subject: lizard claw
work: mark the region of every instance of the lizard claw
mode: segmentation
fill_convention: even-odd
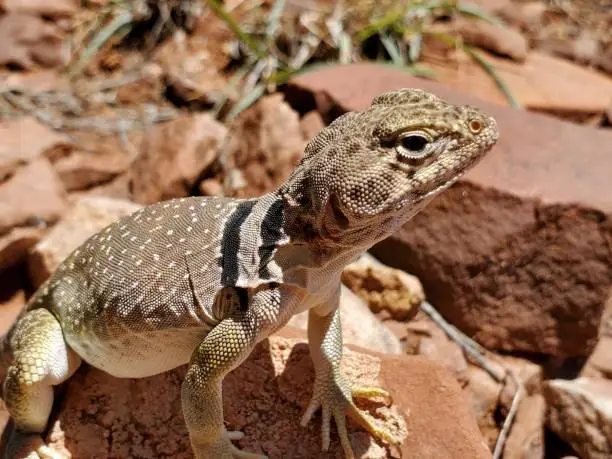
[[[328,451],[330,443],[330,427],[332,415],[336,424],[340,442],[345,453],[346,459],[353,459],[354,457],[346,426],[346,416],[348,416],[378,440],[398,447],[399,442],[385,429],[378,427],[355,406],[352,398],[384,397],[386,404],[392,404],[392,397],[387,391],[374,387],[357,387],[351,388],[349,383],[341,374],[326,378],[316,378],[313,397],[301,420],[301,425],[305,426],[312,418],[315,412],[320,408],[322,409],[322,451]]]

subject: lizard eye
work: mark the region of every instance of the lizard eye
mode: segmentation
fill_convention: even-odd
[[[431,149],[427,148],[427,147],[431,139],[420,133],[411,132],[400,136],[397,139],[395,148],[400,157],[414,163],[418,164],[427,158],[431,153]]]

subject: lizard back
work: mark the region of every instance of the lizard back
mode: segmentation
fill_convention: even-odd
[[[67,343],[86,361],[116,376],[145,376],[159,373],[187,362],[195,346],[220,319],[221,311],[216,311],[214,299],[222,284],[222,244],[225,224],[240,201],[228,198],[196,197],[171,200],[151,205],[119,220],[89,238],[60,265],[54,274],[31,300],[28,309],[46,307],[60,320]]]

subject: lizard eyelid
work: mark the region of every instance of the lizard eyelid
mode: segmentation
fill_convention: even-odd
[[[412,131],[401,134],[395,139],[395,148],[400,160],[405,161],[412,165],[422,165],[428,158],[432,156],[436,149],[433,144],[433,139],[425,133],[420,131]]]

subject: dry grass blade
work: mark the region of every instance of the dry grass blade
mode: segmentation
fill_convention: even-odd
[[[495,445],[492,459],[501,459],[503,456],[504,449],[507,438],[512,425],[515,419],[521,402],[525,394],[525,389],[522,384],[514,374],[510,370],[508,373],[512,378],[517,386],[517,389],[514,395],[509,412],[505,419]]]
[[[456,47],[464,52],[485,70],[486,73],[491,77],[507,99],[510,105],[514,108],[522,108],[522,104],[517,100],[510,89],[503,80],[492,64],[491,64],[472,47],[463,43],[462,41],[451,35],[442,33],[433,33],[428,35],[447,44]]]
[[[124,27],[130,25],[134,20],[134,13],[130,10],[122,9],[110,22],[97,33],[84,50],[74,64],[68,67],[68,75],[74,75],[78,73],[88,64],[91,59],[104,44],[120,30]]]
[[[212,109],[211,113],[215,118],[219,119],[223,110],[230,98],[228,94],[233,94],[240,93],[240,87],[243,86],[242,82],[248,75],[252,73],[254,68],[257,63],[257,59],[254,57],[250,57],[244,65],[237,70],[227,83],[227,87],[225,91],[223,91],[223,95],[216,103]]]
[[[425,313],[456,343],[460,346],[465,353],[483,369],[498,382],[503,381],[506,376],[506,372],[501,370],[487,361],[485,357],[486,350],[454,326],[446,321],[440,313],[428,302],[425,301],[421,303],[420,309]]]

